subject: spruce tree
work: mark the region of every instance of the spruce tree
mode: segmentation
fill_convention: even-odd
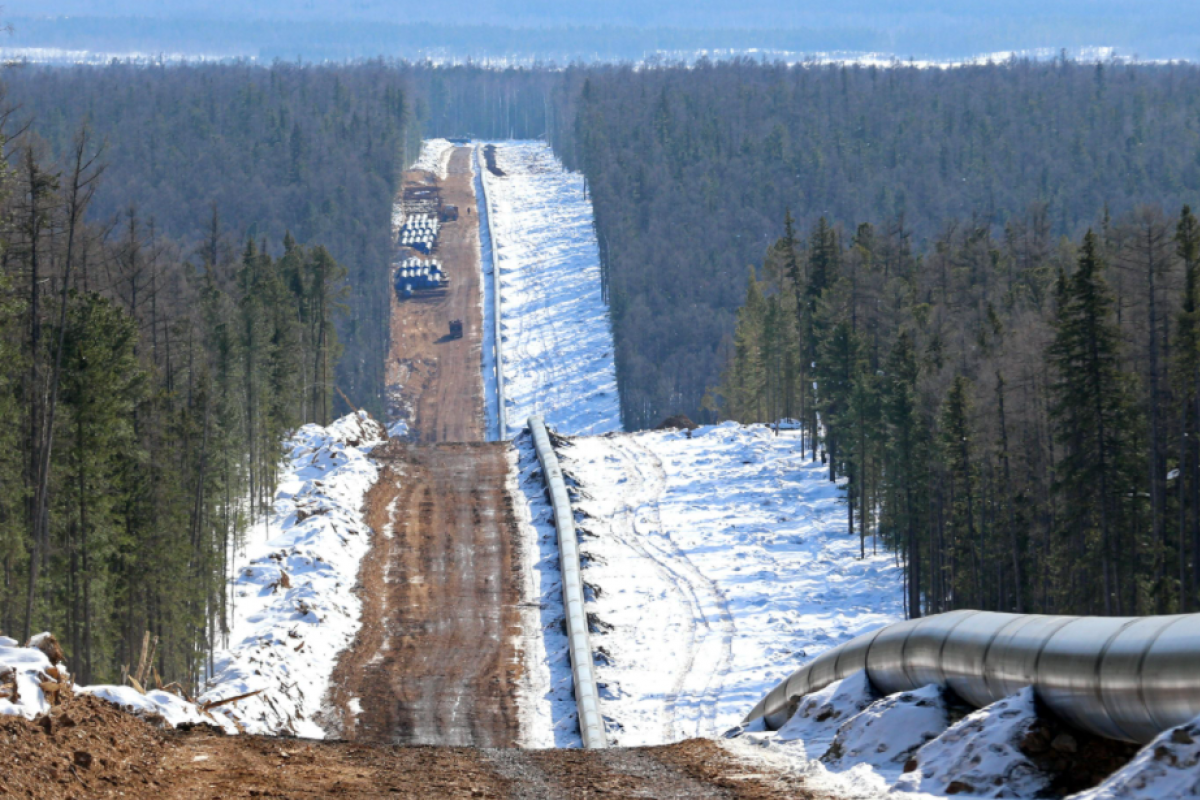
[[[1136,484],[1128,474],[1135,455],[1133,435],[1135,420],[1130,394],[1130,378],[1122,371],[1120,333],[1114,319],[1114,299],[1104,278],[1097,236],[1088,230],[1074,275],[1060,278],[1059,300],[1048,357],[1054,373],[1050,411],[1056,440],[1064,449],[1054,488],[1064,508],[1058,523],[1063,545],[1059,565],[1068,580],[1061,586],[1076,598],[1101,596],[1100,610],[1106,614],[1121,613],[1116,560],[1127,554],[1118,552],[1117,543],[1125,527],[1133,525]]]

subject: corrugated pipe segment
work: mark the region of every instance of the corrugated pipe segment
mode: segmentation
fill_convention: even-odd
[[[1024,615],[963,610],[897,623],[859,637],[820,655],[777,685],[747,716],[746,724],[762,718],[769,729],[779,729],[796,709],[800,698],[864,668],[873,687],[885,694],[912,690],[931,683],[947,687],[975,707],[984,707],[1029,686],[1054,713],[1078,727],[1107,738],[1146,743],[1165,730],[1200,716],[1200,614],[1125,618]]]
[[[528,420],[537,455],[550,493],[559,546],[564,606],[580,732],[584,748],[603,748],[607,746],[604,724],[599,709],[599,702],[585,606],[578,545],[572,509],[560,466],[543,420],[539,415]]]
[[[502,441],[507,439],[507,430],[504,386],[501,329],[501,308],[500,277],[497,242],[492,223],[493,213],[486,186],[487,179],[484,173],[485,167],[480,158],[480,145],[476,144],[474,148],[475,167],[479,176],[479,182],[483,196],[483,207],[486,213],[486,221],[490,243],[492,267],[494,346],[494,359],[496,376],[498,432],[498,440]]]

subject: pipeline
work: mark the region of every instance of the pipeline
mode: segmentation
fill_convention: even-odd
[[[537,454],[550,493],[558,539],[563,587],[563,597],[579,725],[584,747],[594,749],[607,747],[604,725],[599,709],[598,693],[584,601],[578,546],[573,514],[560,466],[542,418],[534,415],[528,421]]]
[[[501,343],[501,309],[500,276],[498,265],[497,244],[492,223],[493,214],[486,187],[486,179],[483,173],[484,167],[480,160],[480,147],[477,143],[473,148],[473,161],[480,191],[482,203],[477,203],[477,208],[485,216],[490,245],[492,272],[494,340],[494,358],[496,377],[498,434],[497,439],[502,442],[508,438],[506,414],[503,369],[503,357]]]
[[[1200,614],[1124,618],[1023,615],[963,610],[897,623],[858,637],[821,654],[782,681],[755,706],[743,724],[762,719],[768,729],[779,729],[795,711],[800,698],[864,668],[873,687],[885,694],[912,690],[931,683],[947,687],[979,709],[1029,686],[1055,714],[1082,729],[1108,738],[1145,744],[1161,732],[1200,717]]]

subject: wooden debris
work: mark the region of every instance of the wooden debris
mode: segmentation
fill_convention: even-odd
[[[232,703],[258,695],[264,690],[260,689],[252,692],[216,701],[208,701],[201,706],[202,710],[207,711]]]

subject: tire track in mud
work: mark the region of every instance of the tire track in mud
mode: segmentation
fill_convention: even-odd
[[[400,482],[381,480],[367,499],[367,517],[377,532],[390,512],[394,519],[391,537],[379,536],[360,573],[360,593],[364,601],[364,626],[353,646],[344,653],[334,674],[329,727],[351,741],[379,744],[432,744],[510,748],[521,741],[518,695],[522,677],[519,643],[521,634],[520,534],[507,483],[508,460],[505,443],[469,443],[421,445],[392,441],[374,454]]]

